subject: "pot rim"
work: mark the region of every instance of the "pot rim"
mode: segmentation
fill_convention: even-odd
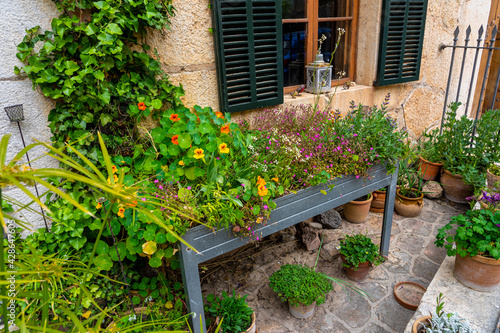
[[[370,198],[364,201],[357,201],[353,200],[348,203],[350,204],[359,205],[363,205],[368,203],[372,201],[374,197],[372,193],[368,193],[370,194]]]
[[[429,161],[425,159],[420,156],[419,155],[419,159],[425,163],[427,163],[431,165],[438,166],[443,166],[443,163],[437,163]]]
[[[461,256],[457,253],[456,256],[460,256],[461,258],[467,258],[467,257],[472,260],[478,262],[488,265],[496,266],[500,266],[500,259],[489,258],[489,257],[484,256],[477,254],[479,255],[473,256],[467,255],[464,257]]]
[[[399,189],[397,189],[396,195],[401,198],[410,201],[418,201],[423,200],[424,194],[421,192],[419,197],[415,198],[412,198],[406,197],[400,194],[400,192],[401,188]],[[411,191],[417,191],[418,193],[418,190],[414,188],[412,188]]]
[[[252,321],[250,326],[243,332],[241,333],[245,333],[248,332],[253,328],[256,323],[256,319],[255,310],[254,310],[251,315]],[[216,323],[219,323],[220,319],[220,318],[218,315],[216,318]]]
[[[431,316],[427,315],[429,316],[423,316],[416,319],[412,327],[412,333],[416,333],[418,329],[418,324],[421,323],[426,322],[424,321],[430,322],[427,320],[431,319]]]
[[[444,173],[445,173],[450,176],[455,177],[453,178],[463,179],[463,176],[462,176],[458,174],[454,174],[450,172],[444,168],[442,168],[443,172]]]

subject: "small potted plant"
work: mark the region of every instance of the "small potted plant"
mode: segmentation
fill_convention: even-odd
[[[333,289],[332,282],[323,274],[317,272],[306,266],[299,265],[285,264],[277,271],[273,273],[269,279],[271,288],[277,293],[282,301],[288,301],[290,313],[297,318],[307,318],[313,315],[316,304],[321,305],[325,300],[326,294]]]
[[[424,202],[423,198],[424,194],[422,191],[423,181],[418,172],[409,166],[408,160],[404,160],[400,162],[398,180],[399,187],[396,193],[395,208],[396,212],[401,215],[407,217],[415,217],[419,215],[423,208]]]
[[[418,170],[422,179],[426,180],[434,180],[440,172],[443,165],[442,160],[443,159],[442,154],[441,142],[440,137],[439,130],[437,128],[431,131],[425,131],[422,135],[418,142],[417,148],[419,156]]]
[[[207,300],[209,305],[205,307],[205,310],[215,317],[217,318],[219,332],[224,333],[255,333],[256,329],[255,320],[255,314],[252,308],[246,302],[247,295],[241,296],[236,294],[233,289],[232,296],[228,295],[224,290],[222,293],[222,297],[217,297],[212,294],[207,295]]]
[[[380,254],[377,246],[372,241],[372,240],[365,235],[361,234],[357,234],[353,235],[346,235],[345,238],[340,240],[340,246],[339,251],[347,277],[352,280],[357,282],[362,281],[365,279],[372,265],[379,265],[383,259]]]
[[[454,275],[462,284],[473,289],[481,291],[488,291],[493,289],[500,285],[500,211],[495,210],[497,203],[496,201],[487,209],[475,209],[467,211],[464,215],[460,215],[453,217],[449,223],[442,228],[438,230],[435,243],[438,247],[444,247],[447,251],[447,255],[455,257]]]
[[[429,316],[425,316],[420,318],[415,321],[412,327],[412,333],[432,333],[451,332],[472,333],[474,332],[467,320],[460,318],[456,313],[447,313],[443,311],[444,303],[444,298],[442,293],[440,293],[436,300],[437,303],[436,308],[436,313]]]

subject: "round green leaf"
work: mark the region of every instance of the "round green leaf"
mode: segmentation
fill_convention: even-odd
[[[132,303],[136,305],[140,303],[141,300],[139,296],[135,296],[133,297],[132,298]]]
[[[167,240],[167,239],[166,235],[162,233],[158,233],[158,235],[157,233],[155,239],[157,243],[162,244],[166,242]]]
[[[103,241],[101,240],[100,239],[97,245],[96,251],[98,255],[103,254],[107,254],[109,250],[109,245]]]
[[[157,257],[154,257],[149,260],[149,264],[150,266],[155,268],[160,267],[162,263],[161,259]]]
[[[96,266],[99,270],[106,270],[106,271],[110,270],[113,265],[113,263],[109,255],[105,254],[98,255],[100,256],[95,257],[94,262]]]
[[[158,109],[160,109],[162,106],[162,102],[158,99],[154,99],[152,102],[152,104],[153,108]]]
[[[192,139],[190,135],[186,133],[184,133],[179,135],[178,140],[179,146],[184,149],[189,149],[192,144]]]
[[[118,261],[118,258],[117,249],[120,256],[120,260],[123,260],[126,256],[128,251],[127,250],[126,243],[122,242],[121,242],[117,244],[116,247],[114,245],[109,247],[109,255],[113,261]]]

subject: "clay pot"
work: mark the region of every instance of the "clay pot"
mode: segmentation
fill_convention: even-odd
[[[412,333],[419,333],[418,329],[422,326],[419,324],[426,324],[430,325],[430,322],[431,316],[425,316],[417,319],[414,323],[412,327]]]
[[[462,257],[457,254],[455,258],[454,275],[460,283],[472,289],[479,291],[490,291],[496,288],[500,283],[500,259],[497,260],[479,255],[471,257],[470,256]]]
[[[297,306],[293,306],[289,303],[288,302],[289,308],[289,310],[292,316],[296,318],[302,319],[311,317],[314,313],[316,302],[311,303],[313,304],[307,305],[300,304]]]
[[[255,333],[256,331],[256,316],[254,311],[251,316],[252,318],[251,326],[248,329],[240,333]],[[218,318],[220,317],[216,317],[216,322],[218,326],[218,324],[220,319]]]
[[[487,183],[487,187],[490,189],[494,190],[495,188],[495,184],[499,182],[500,182],[500,176],[493,175],[488,169],[486,173]]]
[[[347,221],[354,223],[360,223],[364,222],[368,215],[373,197],[370,193],[369,199],[362,201],[351,201],[343,206],[344,212],[344,216]]]
[[[431,181],[435,179],[441,170],[441,167],[444,165],[441,163],[434,163],[426,160],[421,157],[419,157],[419,164],[418,169],[421,177],[425,180],[431,180]]]
[[[377,191],[379,190],[372,192],[373,198],[371,205],[370,210],[370,211],[378,213],[382,213],[384,212],[386,196],[386,191]]]
[[[473,187],[464,183],[462,176],[457,174],[453,174],[448,171],[444,169],[441,175],[441,182],[444,192],[446,198],[451,201],[457,203],[469,203],[465,198],[473,196]]]
[[[400,192],[401,189],[397,189],[396,196],[394,208],[399,215],[406,217],[415,217],[419,215],[423,208],[424,202],[423,200],[424,194],[420,192],[420,195],[416,198],[411,198],[403,196]],[[414,193],[419,192],[415,189],[410,190]]]
[[[345,271],[346,275],[349,279],[354,281],[356,282],[360,282],[366,279],[367,276],[371,267],[371,263],[368,261],[359,264],[357,270],[352,269],[354,268],[348,267],[342,266],[342,267]],[[347,263],[347,262],[344,255],[340,255],[343,263]]]

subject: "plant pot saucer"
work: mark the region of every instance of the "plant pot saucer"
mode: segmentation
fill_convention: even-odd
[[[415,311],[418,307],[420,303],[421,299],[426,291],[426,288],[421,285],[420,284],[408,281],[404,281],[395,285],[394,290],[394,295],[398,303],[404,307],[411,310]]]

